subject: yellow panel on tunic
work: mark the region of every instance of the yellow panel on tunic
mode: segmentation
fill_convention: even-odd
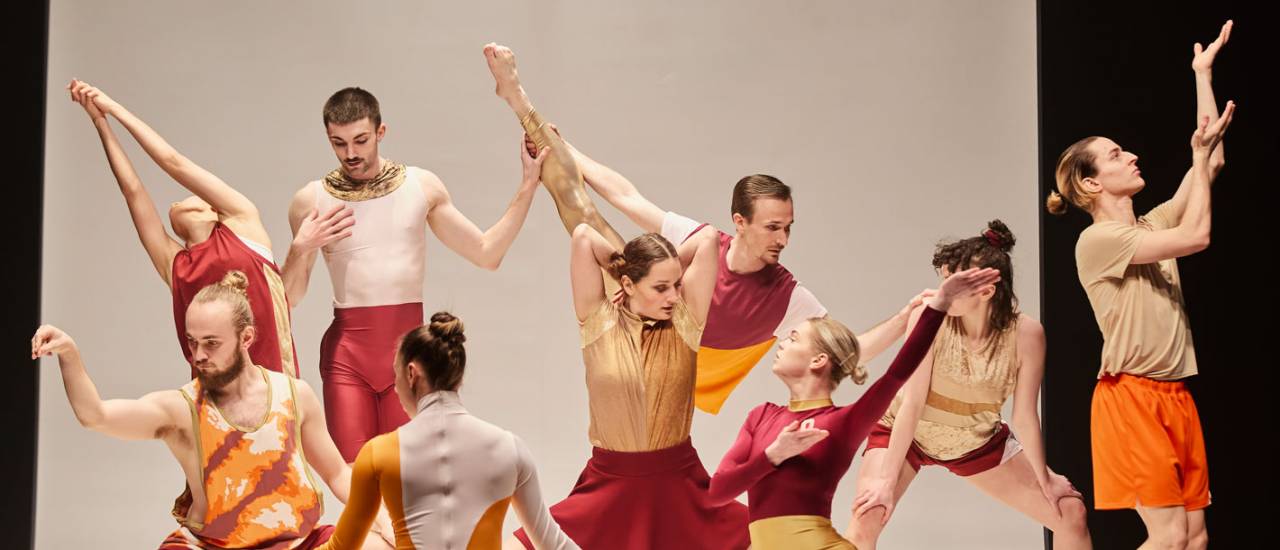
[[[593,446],[615,451],[634,452],[657,450],[677,445],[689,437],[692,420],[697,353],[703,328],[694,318],[683,301],[676,303],[671,320],[646,321],[624,307],[607,300],[581,323],[582,350],[586,373],[590,414],[589,438]]]

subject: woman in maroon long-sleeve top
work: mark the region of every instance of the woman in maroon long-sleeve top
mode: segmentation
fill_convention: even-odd
[[[912,314],[913,330],[888,370],[854,405],[834,406],[829,396],[842,379],[851,374],[857,384],[866,380],[866,370],[858,366],[859,345],[853,333],[839,322],[824,318],[809,319],[781,341],[772,370],[791,390],[790,405],[783,407],[768,402],[753,409],[710,483],[710,497],[724,503],[747,491],[752,549],[828,549],[853,547],[833,529],[830,520],[831,504],[839,479],[846,473],[857,450],[898,391],[925,356],[952,300],[999,281],[997,269],[968,269],[948,277],[932,297]]]

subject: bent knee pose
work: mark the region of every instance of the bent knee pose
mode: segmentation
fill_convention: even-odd
[[[794,214],[790,187],[770,175],[757,174],[743,178],[734,187],[731,206],[734,234],[717,232],[719,261],[715,293],[705,330],[699,343],[695,406],[716,415],[727,398],[777,340],[806,319],[827,315],[824,306],[779,263],[782,250],[788,245]],[[662,234],[671,243],[680,244],[706,224],[661,209],[642,196],[628,179],[586,156],[562,139],[533,109],[518,79],[513,56],[508,48],[492,45],[486,47],[486,58],[498,84],[498,94],[506,100],[522,122],[530,138],[530,149],[550,147],[548,166],[554,161],[564,171],[554,178],[544,168],[543,179],[556,198],[560,216],[568,229],[585,222],[607,237],[612,233],[582,188],[576,174],[579,170],[588,185],[645,231]],[[863,344],[863,363],[870,361],[904,334],[910,309],[906,308],[858,338]],[[607,239],[616,246],[620,239]]]
[[[258,324],[257,335],[249,351],[254,363],[296,378],[299,374],[290,323],[290,313],[280,272],[273,258],[269,237],[255,205],[227,183],[181,154],[148,125],[98,89],[80,81],[72,81],[68,87],[73,100],[82,105],[97,130],[113,173],[127,204],[138,235],[157,272],[169,287],[172,295],[174,323],[180,346],[188,362],[192,361],[191,350],[186,346],[185,313],[195,294],[205,286],[217,282],[230,270],[242,271],[250,281],[248,299]],[[194,195],[172,205],[169,211],[170,223],[180,242],[167,233],[154,204],[110,126],[108,116],[119,121],[160,168]],[[333,219],[341,219],[340,213],[334,213]],[[197,376],[192,366],[191,377]]]
[[[644,234],[630,241],[620,253],[597,232],[585,224],[577,227],[572,235],[571,269],[574,309],[580,324],[582,354],[586,370],[590,420],[588,436],[593,447],[592,456],[568,497],[551,508],[552,515],[568,535],[585,549],[626,548],[742,549],[748,547],[746,509],[740,503],[714,504],[707,496],[709,478],[690,440],[697,343],[711,302],[717,260],[712,232],[707,231],[683,244],[680,251],[658,234]],[[616,300],[608,298],[598,271],[605,267],[619,283],[623,292]],[[527,548],[533,548],[524,530],[515,534]],[[686,269],[680,258],[689,258]]]
[[[430,323],[412,330],[401,339],[394,363],[396,393],[412,420],[398,429],[370,440],[361,450],[353,466],[351,495],[334,534],[322,550],[352,549],[366,537],[380,502],[385,502],[393,524],[397,549],[472,548],[495,549],[501,547],[503,519],[510,504],[539,549],[574,550],[578,548],[558,527],[542,500],[535,463],[523,442],[513,434],[468,414],[458,394],[466,364],[465,337],[461,320],[444,311],[432,315]]]
[[[1103,340],[1100,371],[1092,402],[1091,427],[1095,509],[1136,509],[1149,534],[1143,548],[1205,548],[1208,540],[1203,514],[1210,501],[1204,439],[1195,403],[1181,381],[1199,372],[1182,292],[1177,259],[1208,247],[1211,227],[1210,186],[1225,162],[1221,139],[1236,109],[1230,101],[1219,117],[1209,76],[1215,55],[1229,37],[1232,25],[1228,20],[1217,39],[1206,47],[1196,44],[1192,66],[1196,79],[1198,127],[1192,138],[1192,166],[1171,198],[1140,217],[1134,215],[1132,197],[1145,187],[1135,156],[1106,137],[1089,137],[1076,142],[1060,155],[1056,173],[1058,191],[1047,202],[1051,213],[1064,213],[1068,202],[1089,213],[1094,222],[1080,234],[1075,251],[1079,278],[1093,309]]]
[[[815,317],[797,326],[788,337],[781,340],[772,370],[790,389],[790,402],[785,408],[768,402],[752,410],[712,479],[709,491],[714,502],[730,502],[744,491],[748,493],[751,547],[758,550],[828,550],[853,548],[830,524],[831,503],[838,483],[848,469],[857,450],[894,395],[926,355],[948,307],[956,299],[998,280],[999,272],[989,269],[973,269],[951,276],[918,312],[910,336],[886,373],[853,404],[835,407],[830,394],[847,375],[860,385],[868,374],[859,364],[859,344],[851,331],[837,321]]]
[[[504,216],[484,232],[456,208],[442,181],[430,171],[381,158],[378,147],[386,131],[376,97],[360,88],[345,88],[332,95],[323,108],[323,122],[340,166],[321,179],[306,184],[294,197],[289,208],[290,223],[297,235],[318,212],[329,212],[342,206],[350,209],[356,222],[346,238],[325,244],[317,242],[300,243],[295,239],[283,271],[290,302],[297,303],[304,297],[317,250],[322,250],[332,283],[334,318],[321,343],[320,372],[322,378],[329,429],[344,457],[351,462],[365,441],[395,429],[409,420],[394,393],[393,363],[397,338],[423,322],[422,302],[428,228],[448,248],[482,269],[496,270],[525,219],[535,191],[543,155],[535,159],[521,149],[524,176]]]
[[[187,488],[174,504],[173,515],[180,525],[160,546],[161,550],[274,549],[310,549],[328,539],[334,528],[317,524],[324,510],[321,489],[313,480],[312,468],[340,501],[346,502],[351,474],[325,430],[320,401],[304,381],[254,365],[248,352],[258,333],[246,294],[247,276],[231,270],[222,281],[197,291],[186,313],[186,339],[198,375],[181,389],[152,392],[138,399],[101,399],[85,368],[78,349],[72,338],[52,325],[40,326],[32,340],[32,356],[57,355],[68,400],[82,426],[122,440],[158,439],[164,442],[184,472]],[[365,548],[388,548],[379,538]]]
[[[1090,548],[1082,499],[1069,482],[1046,466],[1037,407],[1043,371],[1045,343],[1042,325],[1017,310],[1010,253],[1016,239],[1004,224],[997,219],[980,235],[937,246],[932,263],[944,277],[959,270],[981,267],[998,270],[1002,280],[954,303],[923,364],[872,431],[858,476],[858,491],[848,537],[861,549],[873,548],[898,501],[923,465],[939,465],[964,478],[980,489],[1055,531],[1054,548]],[[1012,432],[1001,416],[1002,406],[1013,395]]]

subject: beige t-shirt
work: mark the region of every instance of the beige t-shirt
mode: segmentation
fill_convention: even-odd
[[[1088,296],[1104,339],[1099,377],[1121,373],[1161,380],[1177,380],[1198,374],[1189,322],[1185,310],[1176,259],[1170,259],[1139,265],[1129,264],[1142,240],[1148,232],[1173,228],[1178,222],[1170,202],[1165,202],[1138,219],[1136,226],[1112,221],[1097,222],[1082,232],[1077,243],[1076,256],[1079,278]]]

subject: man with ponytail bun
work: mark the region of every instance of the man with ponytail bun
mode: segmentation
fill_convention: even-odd
[[[1191,63],[1196,85],[1196,128],[1191,138],[1192,165],[1171,198],[1139,217],[1133,210],[1133,197],[1145,187],[1136,156],[1105,137],[1087,137],[1070,146],[1060,157],[1056,174],[1058,193],[1049,196],[1047,207],[1054,213],[1063,213],[1068,202],[1089,214],[1093,222],[1080,234],[1075,251],[1078,275],[1093,310],[1103,341],[1098,379],[1092,401],[1091,428],[1095,509],[1134,509],[1148,531],[1147,547],[1206,548],[1208,541],[1204,510],[1210,503],[1205,443],[1195,402],[1183,381],[1199,373],[1176,259],[1202,251],[1211,243],[1211,186],[1225,164],[1222,139],[1233,118],[1236,105],[1229,100],[1220,116],[1211,84],[1213,61],[1232,33],[1233,21],[1226,21],[1215,40],[1206,46],[1195,43]]]
[[[1054,549],[1091,548],[1082,496],[1065,477],[1053,472],[1046,463],[1038,409],[1045,354],[1044,329],[1037,320],[1019,312],[1014,287],[1011,251],[1017,240],[1003,221],[993,220],[977,235],[936,245],[931,262],[942,278],[966,269],[983,268],[998,271],[1000,279],[954,301],[929,350],[918,369],[871,430],[857,481],[857,492],[848,536],[859,549],[874,549],[900,498],[923,466],[941,466],[1053,531]],[[1004,404],[1011,394],[1015,400],[1009,425],[1001,417]]]
[[[286,299],[283,280],[272,255],[271,243],[256,206],[236,189],[178,152],[151,127],[100,90],[82,81],[74,80],[67,86],[72,100],[83,107],[97,131],[141,241],[155,269],[171,291],[175,326],[179,343],[188,363],[193,360],[185,341],[185,314],[197,291],[222,279],[227,272],[237,269],[250,284],[247,291],[248,303],[258,323],[249,353],[255,364],[296,378],[299,374],[291,329],[290,308]],[[171,177],[195,195],[170,206],[169,219],[177,240],[168,234],[152,200],[109,124],[108,117],[115,118],[137,141],[144,151]],[[326,240],[333,237],[317,233],[323,228],[313,224],[300,234],[300,238]],[[344,216],[332,211],[321,224],[340,223]],[[192,366],[191,377],[198,375]]]
[[[866,371],[860,364],[860,346],[853,332],[839,322],[822,316],[806,320],[780,341],[771,371],[788,387],[790,398],[787,407],[767,402],[751,410],[737,438],[721,462],[710,484],[709,493],[713,503],[728,503],[747,491],[750,510],[750,541],[753,548],[801,550],[854,549],[831,525],[831,506],[836,487],[849,468],[857,450],[894,395],[923,361],[949,307],[999,280],[1001,274],[996,269],[974,267],[947,278],[932,297],[913,315],[914,328],[885,374],[851,405],[835,406],[830,395],[845,377],[851,376],[858,385],[866,381]]]
[[[362,447],[353,465],[351,497],[334,534],[322,550],[358,549],[372,524],[380,502],[384,502],[394,524],[398,526],[396,548],[499,548],[502,544],[503,520],[510,505],[522,525],[527,529],[536,548],[551,550],[575,550],[579,547],[561,531],[541,497],[536,465],[522,440],[510,432],[475,417],[466,410],[458,392],[463,380],[467,357],[463,322],[448,312],[436,312],[428,324],[412,329],[400,339],[394,362],[395,390],[411,421],[391,432],[375,437]]]
[[[242,271],[230,271],[219,281],[197,291],[185,315],[186,341],[197,377],[179,389],[153,392],[137,399],[101,399],[86,370],[77,345],[68,334],[51,325],[40,326],[32,339],[32,357],[57,355],[67,397],[81,426],[120,440],[162,440],[183,470],[187,487],[174,503],[173,514],[180,527],[161,542],[160,550],[222,550],[260,548],[314,549],[330,537],[334,527],[318,524],[323,511],[323,495],[312,474],[312,468],[338,500],[347,502],[351,473],[326,430],[321,403],[306,382],[253,363],[249,350],[258,333],[246,289],[251,283]],[[378,538],[364,548],[391,548]],[[380,530],[390,534],[390,525],[383,517]]]

